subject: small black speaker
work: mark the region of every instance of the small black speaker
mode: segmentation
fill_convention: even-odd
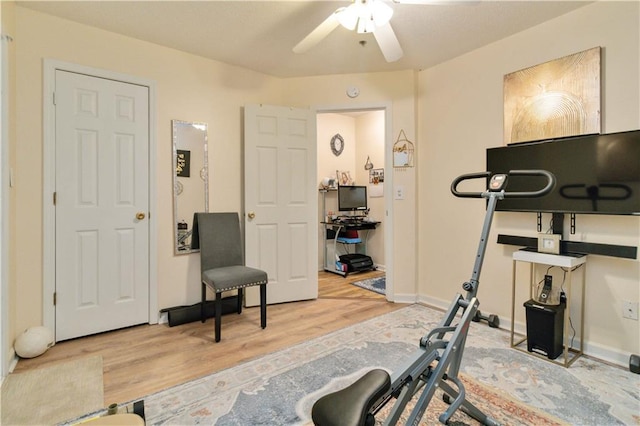
[[[564,314],[566,303],[563,299],[559,305],[545,305],[537,302],[532,299],[524,303],[526,311],[527,345],[528,352],[534,352],[541,353],[551,359],[555,359],[562,353],[564,348],[563,343]]]

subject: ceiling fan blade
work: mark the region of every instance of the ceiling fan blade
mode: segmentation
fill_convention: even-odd
[[[334,12],[326,19],[293,48],[293,53],[304,53],[313,47],[331,33],[339,24],[337,17],[337,13]]]
[[[380,27],[377,27],[373,33],[376,40],[387,62],[395,62],[403,56],[403,51],[395,34],[390,24],[388,23]]]

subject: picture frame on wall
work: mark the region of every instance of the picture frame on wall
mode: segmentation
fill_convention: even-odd
[[[351,175],[350,171],[346,171],[336,170],[336,178],[339,186],[347,186],[354,185],[354,181]]]
[[[601,47],[595,47],[590,49],[504,75],[504,138],[505,144],[563,137],[601,133]]]
[[[181,177],[190,177],[190,165],[191,163],[190,158],[191,152],[188,150],[176,150],[176,176]]]

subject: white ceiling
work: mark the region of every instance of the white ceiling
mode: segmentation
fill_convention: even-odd
[[[348,1],[75,1],[18,1],[17,5],[110,31],[278,77],[289,77],[402,70],[427,68],[526,29],[590,3],[586,1],[476,1],[467,2],[440,1],[427,5],[398,4],[387,0],[394,11],[391,24],[404,51],[404,57],[393,63],[386,63],[372,35],[355,33],[339,27],[315,47],[304,54],[293,54],[292,48],[337,8],[348,5]]]

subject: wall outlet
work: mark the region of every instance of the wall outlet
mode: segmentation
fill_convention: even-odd
[[[627,301],[623,301],[622,304],[623,313],[623,317],[629,319],[638,320],[638,315],[639,303],[637,302]]]

